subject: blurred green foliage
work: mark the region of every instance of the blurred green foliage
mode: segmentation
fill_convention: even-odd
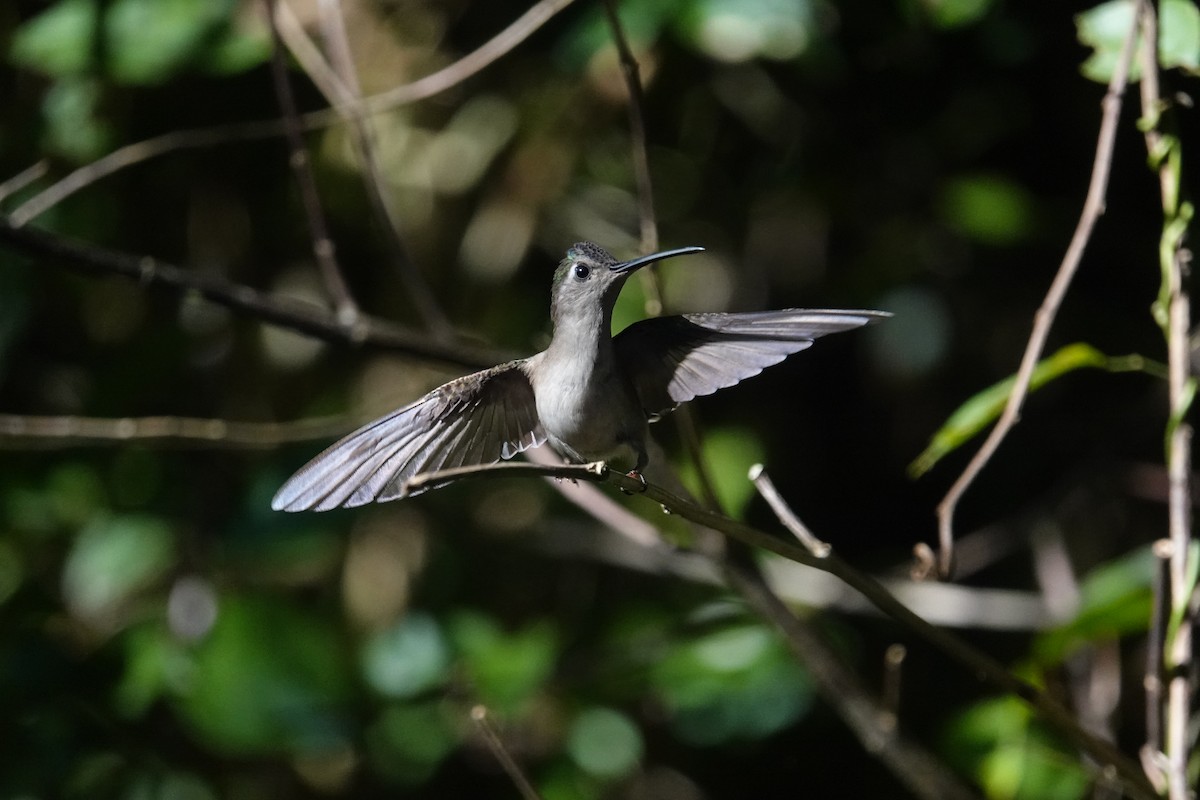
[[[290,517],[268,511],[272,491],[324,442],[257,449],[119,441],[89,447],[71,434],[70,419],[169,415],[268,423],[334,413],[368,420],[458,373],[442,364],[321,345],[188,296],[181,299],[124,281],[82,278],[0,248],[0,412],[66,417],[61,437],[0,436],[0,796],[42,798],[515,797],[470,711],[482,703],[503,742],[546,800],[630,797],[896,797],[903,790],[821,704],[809,676],[772,631],[707,583],[658,573],[540,481],[467,483],[380,508]],[[664,246],[704,244],[706,254],[658,269],[666,310],[881,306],[898,314],[890,323],[833,340],[695,406],[707,469],[725,511],[768,529],[777,525],[745,477],[760,462],[806,521],[851,561],[881,572],[905,563],[964,449],[1001,412],[1034,310],[1070,236],[1087,180],[1102,90],[1078,75],[1086,46],[1085,76],[1106,81],[1130,20],[1125,1],[1089,9],[965,0],[835,3],[818,0],[624,0],[619,6],[646,85],[649,158]],[[1095,649],[1120,650],[1125,679],[1141,676],[1140,642],[1152,605],[1149,542],[1161,536],[1161,340],[1146,310],[1157,292],[1158,199],[1131,128],[1122,129],[1108,206],[1018,429],[963,508],[962,531],[992,523],[1004,531],[971,583],[1034,591],[1030,531],[1060,531],[1078,576],[1077,603],[1042,630],[1019,618],[1002,634],[967,629],[963,635],[1056,694]],[[406,254],[454,325],[499,348],[527,353],[545,343],[549,271],[569,243],[590,237],[623,256],[638,249],[638,218],[623,86],[602,8],[579,1],[498,62],[450,91],[372,118],[386,192],[400,213]],[[7,214],[75,167],[160,133],[277,116],[261,3],[244,0],[18,0],[1,10],[0,180],[44,160],[47,174],[0,200]],[[325,304],[283,141],[236,138],[208,147],[173,150],[87,185],[31,224],[261,289]],[[1014,699],[993,697],[940,654],[912,647],[899,709],[900,731],[928,745],[990,798],[1085,797],[1090,781],[1073,752]],[[443,69],[512,22],[530,2],[341,2],[363,91],[378,93]],[[340,264],[364,311],[417,328],[421,323],[365,196],[350,134],[340,125],[306,135]],[[868,686],[877,686],[879,653],[907,633],[876,619],[803,610]],[[1191,2],[1165,0],[1161,49],[1171,90],[1191,89],[1200,20]],[[1140,697],[1121,691],[1110,721],[1121,745],[1142,743]],[[631,281],[613,314],[616,330],[646,314],[648,285]],[[305,111],[325,104],[294,62],[290,74]],[[672,527],[654,505],[616,498],[645,519]],[[667,420],[653,428],[673,454],[681,449]],[[322,45],[322,25],[297,5],[307,34]]]

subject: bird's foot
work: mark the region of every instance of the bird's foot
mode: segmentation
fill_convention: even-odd
[[[637,493],[644,493],[648,487],[647,479],[636,469],[626,472],[626,476],[637,480],[641,483],[641,488]],[[621,491],[627,495],[632,495],[636,492],[622,488]]]

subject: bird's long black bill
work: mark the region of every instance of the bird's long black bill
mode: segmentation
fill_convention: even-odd
[[[609,269],[614,272],[629,272],[654,262],[681,255],[703,252],[705,248],[697,246],[691,246],[654,253],[612,265]]]

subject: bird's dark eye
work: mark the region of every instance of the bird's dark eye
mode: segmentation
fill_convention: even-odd
[[[577,280],[586,280],[590,274],[590,268],[583,264],[577,264],[574,268],[574,274]]]

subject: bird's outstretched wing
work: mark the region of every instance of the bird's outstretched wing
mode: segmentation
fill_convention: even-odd
[[[327,510],[395,499],[403,494],[405,481],[417,474],[466,465],[491,463],[542,443],[533,391],[523,367],[525,361],[513,361],[451,381],[411,404],[370,423],[332,445],[293,475],[276,493],[271,508],[284,511]]]
[[[661,413],[695,397],[709,394],[754,375],[794,353],[807,348],[818,338],[827,334],[852,329],[889,316],[886,312],[787,309],[776,311],[733,313],[699,313],[648,319],[634,323],[614,338],[618,359],[633,383],[645,410],[650,414]]]

